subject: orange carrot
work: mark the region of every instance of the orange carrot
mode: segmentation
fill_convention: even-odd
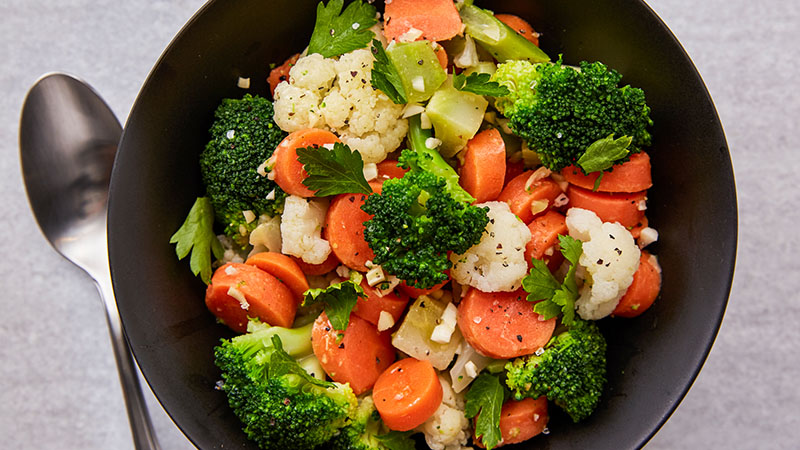
[[[227,263],[216,270],[206,291],[205,299],[206,305],[213,314],[233,330],[240,333],[246,332],[249,315],[273,326],[290,327],[293,322],[298,304],[289,288],[275,277],[260,269],[251,265],[236,263]]]
[[[555,318],[545,320],[533,310],[533,303],[526,301],[527,294],[523,291],[486,293],[472,287],[458,306],[458,325],[466,341],[482,355],[497,359],[506,359],[533,353],[548,342],[555,328]]]
[[[331,201],[326,218],[325,237],[330,243],[333,252],[342,263],[349,268],[363,272],[367,271],[366,262],[374,259],[375,255],[364,238],[364,222],[373,217],[361,209],[367,197],[367,194],[339,194]]]
[[[425,289],[409,286],[404,280],[398,285],[398,289],[410,297],[415,299],[422,295],[428,295],[435,291],[439,290],[447,284],[450,280],[448,279],[430,288]],[[448,276],[449,278],[449,271]]]
[[[534,172],[528,171],[519,175],[507,183],[498,197],[497,201],[503,201],[509,204],[511,211],[519,217],[526,224],[530,223],[534,217],[544,213],[548,209],[552,207],[554,200],[563,192],[558,184],[549,177],[543,178],[531,184],[526,191],[525,186]],[[532,206],[534,202],[539,200],[547,201],[547,206],[536,214],[532,213]]]
[[[445,48],[441,45],[437,45],[434,49],[435,54],[439,62],[441,67],[447,71],[449,62],[448,56]]]
[[[249,257],[245,263],[257,267],[282,281],[290,290],[294,295],[298,302],[298,304],[302,302],[305,293],[309,288],[308,282],[305,275],[299,265],[289,256],[276,252],[260,252]]]
[[[467,192],[475,198],[477,204],[496,199],[503,189],[506,170],[506,155],[504,142],[498,130],[493,128],[489,128],[479,133],[468,141],[464,157],[464,163],[460,169],[459,183]]]
[[[648,309],[653,303],[659,294],[661,285],[661,275],[659,269],[649,253],[642,251],[640,259],[640,264],[633,277],[633,281],[619,302],[612,314],[616,316],[629,318],[638,316]]]
[[[509,14],[495,14],[495,17],[521,35],[526,39],[533,43],[534,45],[539,46],[539,33],[535,32],[532,26],[525,20],[515,15]]]
[[[613,170],[604,172],[597,189],[601,192],[636,192],[646,190],[652,186],[651,167],[649,155],[645,151],[631,155],[629,161],[619,165],[613,166]],[[567,181],[582,188],[593,190],[596,180],[600,176],[600,172],[595,172],[585,176],[581,169],[573,165],[565,168],[561,172]]]
[[[346,330],[342,332],[333,328],[324,311],[315,321],[312,330],[312,348],[327,375],[336,382],[349,383],[355,394],[358,395],[371,389],[378,377],[395,360],[395,351],[391,343],[391,335],[389,331],[379,332],[375,325],[353,314],[350,315],[349,322]]]
[[[502,441],[495,448],[509,444],[519,443],[529,439],[541,433],[545,428],[549,419],[547,405],[546,397],[543,396],[536,399],[528,398],[518,401],[512,398],[504,403],[501,410],[499,425],[501,432]],[[478,439],[474,439],[477,445],[484,448],[483,444]]]
[[[364,299],[359,297],[357,303],[352,312],[362,318],[377,326],[378,324],[381,312],[385,311],[391,315],[395,323],[399,323],[400,319],[406,308],[409,298],[402,294],[395,293],[394,291],[385,293],[383,296],[378,295],[378,290],[368,285],[366,278],[360,283],[368,298]]]
[[[630,231],[634,239],[639,239],[642,230],[647,227],[649,222],[646,216],[643,216],[637,224],[633,226]]]
[[[396,362],[381,374],[374,386],[373,395],[375,406],[383,421],[390,429],[400,431],[408,431],[420,425],[433,415],[440,405],[443,397],[443,390],[435,370],[429,361],[412,358],[406,358]]]
[[[640,207],[646,199],[646,191],[630,193],[617,193],[595,192],[574,185],[570,185],[567,192],[570,207],[576,207],[594,211],[603,222],[617,222],[626,227],[631,228],[639,224],[644,215],[644,209]]]
[[[505,183],[504,187],[513,179],[522,174],[525,170],[524,161],[520,160],[514,163],[507,161],[506,166]]]
[[[311,197],[315,194],[302,183],[308,175],[304,168],[303,164],[298,161],[296,150],[300,148],[311,147],[319,147],[326,144],[331,144],[339,141],[338,137],[329,131],[313,128],[291,132],[276,148],[273,155],[275,162],[272,170],[275,176],[274,182],[289,194],[304,197]]]
[[[335,254],[331,252],[325,261],[319,264],[314,264],[306,263],[301,259],[293,256],[291,257],[300,268],[303,273],[307,275],[323,275],[328,273],[335,269],[340,263]]]
[[[399,37],[413,28],[422,32],[421,38],[431,41],[442,41],[452,38],[461,32],[462,22],[458,12],[452,0],[394,0],[386,3],[384,16],[385,20],[384,33],[386,37],[390,41]]]
[[[525,249],[525,258],[530,268],[532,259],[537,259],[544,260],[553,271],[556,267],[551,267],[551,260],[553,265],[560,264],[563,256],[558,249],[558,234],[564,235],[568,234],[568,231],[564,216],[557,211],[551,210],[534,219],[528,226],[532,236]],[[553,251],[551,255],[546,255],[545,252],[552,247]]]
[[[397,160],[385,160],[377,164],[378,174],[378,179],[402,178],[408,170],[400,167]]]
[[[267,79],[270,87],[271,94],[274,95],[275,89],[280,82],[289,80],[289,71],[299,58],[301,54],[297,53],[288,58],[282,65],[272,69]]]

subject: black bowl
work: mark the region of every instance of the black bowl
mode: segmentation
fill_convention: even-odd
[[[728,149],[716,111],[696,69],[671,32],[643,2],[634,0],[491,1],[491,9],[525,16],[542,35],[542,48],[554,57],[563,52],[565,63],[600,60],[623,73],[625,82],[644,89],[652,109],[654,142],[650,152],[654,169],[654,186],[650,192],[648,215],[651,225],[660,231],[660,240],[654,247],[663,268],[662,296],[648,312],[633,320],[607,319],[601,322],[609,342],[609,383],[594,416],[577,426],[555,411],[550,424],[551,433],[527,442],[519,448],[639,448],[658,430],[687,392],[709,352],[724,313],[732,279],[737,237],[737,210],[733,175]],[[213,111],[222,98],[243,95],[236,83],[239,76],[251,77],[251,92],[267,94],[268,63],[279,62],[305,47],[314,21],[316,0],[216,0],[205,5],[175,38],[150,74],[129,116],[113,171],[109,211],[109,245],[114,287],[127,336],[147,381],[173,420],[199,448],[256,448],[245,437],[224,396],[213,388],[219,374],[213,363],[212,347],[231,333],[218,324],[203,305],[204,284],[190,273],[187,261],[178,261],[169,240],[196,197],[203,194],[196,157],[204,146]]]

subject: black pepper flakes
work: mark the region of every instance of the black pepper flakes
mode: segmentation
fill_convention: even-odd
[[[523,340],[523,339],[522,335],[517,335],[516,337],[518,341],[518,342],[522,342]]]
[[[602,259],[598,259],[596,263],[599,265],[602,265],[604,263]]]

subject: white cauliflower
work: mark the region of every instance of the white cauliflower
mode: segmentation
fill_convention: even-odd
[[[582,241],[583,252],[579,259],[579,273],[585,273],[585,280],[576,303],[577,312],[584,320],[598,320],[611,314],[633,280],[633,275],[639,266],[640,252],[630,232],[617,222],[602,222],[594,212],[578,208],[572,208],[567,211],[566,222],[571,237]]]
[[[464,401],[463,396],[455,393],[451,387],[449,380],[440,375],[439,380],[443,390],[443,399],[439,407],[429,419],[417,428],[424,433],[426,442],[432,450],[459,450],[472,448],[465,445],[471,435],[470,428],[470,421],[464,416]]]
[[[376,163],[383,160],[400,145],[408,130],[407,120],[401,118],[405,105],[395,105],[385,94],[371,86],[371,71],[374,58],[369,48],[343,54],[338,59],[324,58],[317,53],[301,57],[291,69],[288,81],[281,82],[275,89],[274,120],[282,130],[289,132],[311,127],[328,129],[338,135],[342,141],[352,149],[360,152],[365,163]]]
[[[286,198],[283,212],[281,216],[280,227],[282,244],[281,249],[282,253],[295,256],[310,264],[320,264],[326,260],[331,251],[331,246],[327,240],[322,239],[321,234],[322,228],[328,207],[328,199],[308,199],[297,196],[291,195]]]
[[[462,285],[469,285],[484,292],[515,291],[521,286],[521,282],[528,270],[524,255],[525,247],[531,238],[530,230],[510,209],[507,203],[494,201],[476,205],[489,208],[488,216],[490,220],[479,243],[461,255],[451,254],[452,264],[451,277]]]

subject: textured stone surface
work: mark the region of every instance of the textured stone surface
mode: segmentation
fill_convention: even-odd
[[[1,270],[6,280],[0,317],[0,428],[4,448],[29,449],[71,448],[94,449],[123,449],[132,447],[102,309],[90,280],[49,248],[30,214],[20,176],[17,140],[19,113],[26,89],[43,73],[60,69],[83,77],[102,94],[123,122],[147,73],[174,34],[203,2],[199,0],[124,2],[105,0],[3,0],[0,4],[0,87],[0,183],[4,205],[0,223],[7,236],[0,244]],[[800,141],[797,130],[800,106],[795,66],[800,57],[800,2],[786,1],[705,0],[651,0],[651,6],[673,30],[695,62],[714,99],[727,134],[736,175],[740,213],[740,236],[737,269],[728,310],[716,343],[696,383],[670,420],[648,445],[648,449],[719,448],[796,448],[800,435],[800,391],[795,384],[800,375],[800,332],[796,322],[800,316],[798,247],[793,232],[800,220],[800,200],[794,177],[800,173]],[[149,404],[164,449],[192,448],[150,394]]]

